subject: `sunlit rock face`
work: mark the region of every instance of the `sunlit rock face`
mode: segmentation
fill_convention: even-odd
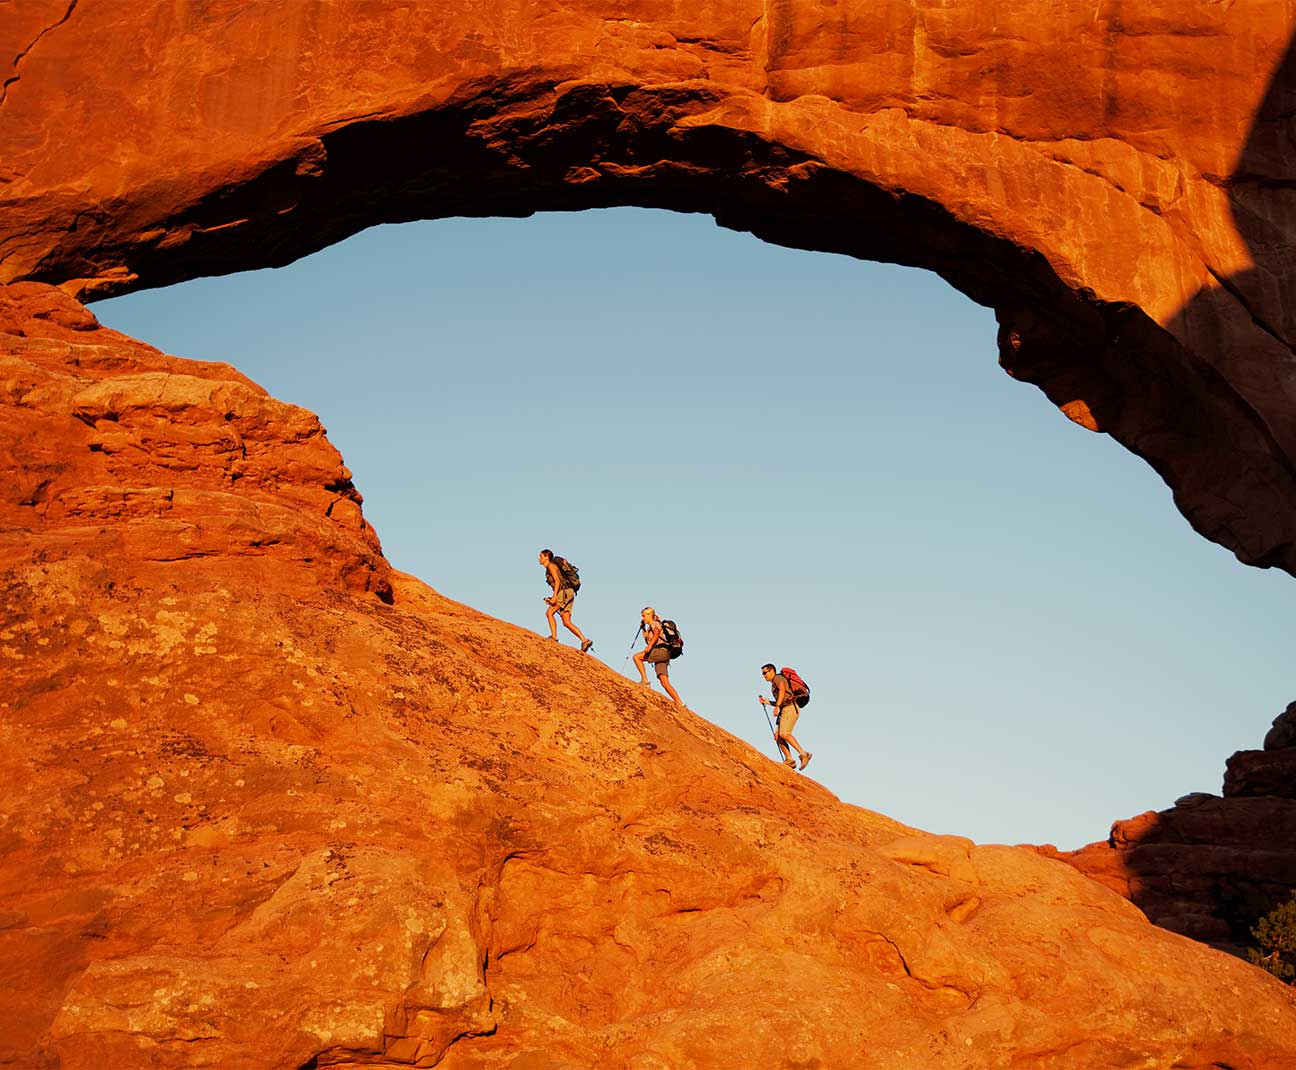
[[[0,57],[12,57],[0,94],[0,282],[35,278],[94,295],[291,260],[374,223],[415,218],[629,204],[698,211],[776,242],[929,267],[999,314],[1001,362],[1014,377],[1035,383],[1079,425],[1111,434],[1157,469],[1195,529],[1251,562],[1296,571],[1296,387],[1293,382],[1293,66],[1287,51],[1296,17],[1289,0],[1250,0],[1245,4],[1085,0],[941,4],[912,1],[660,4],[644,0],[377,5],[369,0],[115,4],[25,0],[0,18]]]
[[[450,601],[384,563],[339,460],[310,414],[276,401],[228,367],[173,358],[107,329],[61,291],[28,283],[7,288],[0,316],[0,780],[0,1064],[35,1068],[415,1066],[635,1070],[784,1066],[904,1070],[1226,1065],[1241,1070],[1283,1070],[1296,1064],[1296,995],[1241,961],[1152,925],[1125,899],[1067,865],[1026,850],[929,835],[853,806],[593,659]]]
[[[1035,852],[931,836],[850,806],[600,665],[454,603],[388,567],[345,467],[312,415],[271,398],[229,366],[187,362],[102,328],[69,294],[95,295],[290,260],[370,224],[418,217],[631,204],[699,211],[777,242],[927,266],[999,312],[1001,361],[1084,426],[1113,434],[1162,472],[1193,525],[1250,561],[1296,571],[1290,289],[1290,4],[1013,4],[417,4],[24,0],[0,12],[0,427],[0,1064],[43,1068],[400,1065],[537,1070],[776,1066],[975,1070],[1149,1065],[1287,1070],[1296,1062],[1296,1004],[1288,988],[1234,959],[1152,925],[1120,895]]]
[[[250,558],[267,571],[300,573],[302,585],[333,585],[390,599],[390,571],[372,527],[365,521],[351,475],[314,414],[280,402],[228,365],[179,360],[99,325],[92,313],[58,290],[37,283],[0,287],[0,329],[7,343],[0,353],[7,421],[0,447],[5,493],[0,499],[0,521],[8,532],[63,533],[70,540],[94,548],[106,570],[131,561],[177,562],[190,558]]]
[[[1200,793],[1183,797],[1170,810],[1153,811],[1113,824],[1109,839],[1069,853],[1048,852],[1132,900],[1158,925],[1237,952],[1252,943],[1251,930],[1259,917],[1287,900],[1296,888],[1296,706],[1295,702],[1275,719],[1261,750],[1240,751],[1228,759],[1221,797]]]

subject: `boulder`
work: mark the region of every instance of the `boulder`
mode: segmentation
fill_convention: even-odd
[[[1296,746],[1282,750],[1238,751],[1227,760],[1223,791],[1225,797],[1251,796],[1296,799]]]
[[[1264,749],[1268,751],[1290,748],[1296,748],[1296,703],[1292,703],[1272,721],[1272,725],[1264,740]]]

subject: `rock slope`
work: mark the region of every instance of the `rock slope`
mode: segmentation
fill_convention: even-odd
[[[218,2],[21,0],[0,19],[0,173],[0,283],[36,279],[94,295],[289,261],[376,222],[629,204],[697,211],[779,243],[928,267],[998,313],[1000,361],[1013,376],[1036,384],[1073,421],[1111,434],[1165,477],[1193,527],[1250,563],[1296,571],[1296,304],[1290,282],[1296,245],[1295,2],[1193,3],[1165,0],[1028,0],[664,3],[647,0],[505,3],[380,4],[367,0],[222,0]]]
[[[1132,904],[1066,865],[1025,850],[925,834],[852,806],[593,660],[457,604],[385,566],[341,462],[310,415],[272,399],[228,367],[182,361],[100,328],[75,301],[30,284],[5,291],[0,322],[0,928],[0,1065],[43,1068],[420,1066],[464,1070],[685,1070],[697,1067],[1088,1070],[1111,1066],[1285,1070],[1296,1064],[1296,998],[1290,989],[1238,960],[1151,925]]]

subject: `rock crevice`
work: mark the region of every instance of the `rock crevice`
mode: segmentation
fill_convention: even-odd
[[[46,35],[66,23],[71,17],[76,8],[79,0],[69,0],[66,10],[61,18],[56,22],[41,29],[26,47],[15,56],[11,64],[11,69],[13,73],[0,84],[0,106],[4,105],[11,85],[19,79],[18,69],[23,60],[27,57]]]

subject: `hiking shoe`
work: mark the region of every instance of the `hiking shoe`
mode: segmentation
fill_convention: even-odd
[[[790,757],[783,760],[782,764],[791,768],[796,768],[796,760]]]
[[[801,757],[799,769],[804,770],[809,763],[813,756],[812,752],[807,752]]]
[[[586,653],[594,647],[594,642],[589,639],[585,639],[582,643],[580,648],[582,653]]]

